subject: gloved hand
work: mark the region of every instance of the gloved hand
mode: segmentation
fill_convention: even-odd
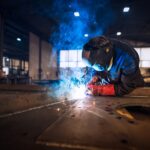
[[[97,83],[99,79],[98,76],[93,76],[91,82],[90,80],[89,84],[96,84]]]
[[[97,85],[90,83],[86,85],[88,86],[87,87],[86,94],[91,95],[96,95],[94,96],[99,95],[108,95],[115,96],[115,92],[114,85],[113,84],[101,85]]]

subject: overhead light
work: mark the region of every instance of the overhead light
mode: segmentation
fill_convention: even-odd
[[[21,41],[21,37],[20,39],[18,36],[16,40],[20,42]]]
[[[88,34],[84,34],[84,37],[88,37],[89,35]]]
[[[80,13],[78,12],[74,12],[74,16],[77,17],[81,16],[80,15]]]
[[[9,61],[9,58],[6,58],[6,61]]]
[[[120,32],[117,32],[116,35],[119,36],[123,33]]]
[[[124,7],[123,10],[123,12],[129,12],[130,11],[130,7]]]

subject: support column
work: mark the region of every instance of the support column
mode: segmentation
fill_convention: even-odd
[[[29,52],[29,76],[34,80],[39,80],[39,44],[40,38],[36,35],[30,32],[30,37]]]
[[[22,69],[22,60],[19,60],[19,69],[23,70]]]
[[[4,34],[4,19],[3,14],[0,14],[0,72],[2,70],[3,66],[3,44],[4,40],[3,42]]]
[[[42,41],[40,37],[39,44],[39,80],[41,80],[42,74],[42,64],[41,66],[42,59],[41,61],[42,55]]]
[[[25,71],[25,60],[23,60],[23,68]]]

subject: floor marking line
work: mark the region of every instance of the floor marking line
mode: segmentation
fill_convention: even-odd
[[[63,101],[59,101],[61,102],[57,102],[44,105],[31,108],[25,110],[19,111],[17,111],[13,113],[11,113],[0,115],[0,119],[3,118],[9,117],[15,115],[27,112],[34,110],[40,109],[51,106],[61,103],[65,102]]]
[[[131,97],[136,98],[149,98],[150,96],[148,96],[140,95],[142,96],[138,95],[140,96],[136,95],[138,96],[134,95],[130,95],[126,96],[123,97],[125,97],[129,98],[127,97],[131,98],[129,97],[133,98]]]
[[[90,150],[109,150],[111,149],[101,148],[91,146],[87,146],[75,144],[74,145],[72,144],[61,143],[51,142],[37,141],[36,144],[47,145],[45,146],[51,147],[55,147],[66,148],[75,149]]]

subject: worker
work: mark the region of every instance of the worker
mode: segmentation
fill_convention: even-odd
[[[122,41],[120,41],[116,39],[108,38],[104,36],[101,36],[93,38],[85,44],[83,48],[82,55],[83,60],[87,65],[88,67],[92,68],[94,73],[92,75],[91,82],[90,80],[87,84],[87,94],[94,95],[99,95],[118,96],[122,96],[126,94],[128,94],[132,91],[137,87],[141,87],[144,86],[144,81],[141,75],[139,67],[139,57],[137,53],[132,46]]]

